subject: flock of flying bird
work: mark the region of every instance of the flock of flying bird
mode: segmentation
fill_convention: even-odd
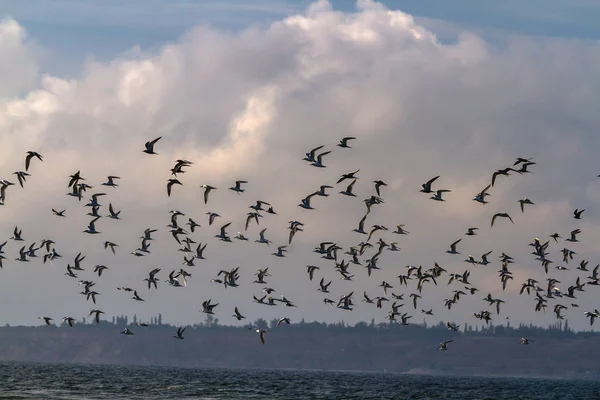
[[[373,184],[374,194],[363,200],[366,211],[353,230],[362,240],[341,254],[343,248],[334,241],[320,242],[313,251],[329,261],[342,280],[351,281],[354,276],[349,267],[364,268],[369,277],[380,268],[379,260],[382,253],[399,251],[398,242],[388,242],[379,235],[389,231],[387,226],[376,224],[367,229],[367,221],[372,209],[384,203],[381,193],[387,185],[383,180],[375,180]],[[444,307],[450,310],[465,296],[476,296],[478,291],[470,280],[470,268],[461,273],[449,272],[436,262],[430,267],[408,265],[398,277],[397,290],[414,282],[415,287],[409,295],[410,301],[406,308],[412,307],[417,313],[424,286],[445,284],[456,286],[452,296],[444,300]],[[532,296],[535,312],[544,312],[551,304],[557,319],[564,319],[563,310],[577,307],[576,294],[585,290],[586,286],[600,286],[599,264],[586,277],[579,277],[563,291],[556,285],[562,282],[549,276],[545,285],[531,278],[521,283],[520,295]],[[166,281],[171,287],[186,287],[192,274],[187,270],[200,260],[204,260],[207,243],[198,243],[190,237],[202,224],[189,217],[183,227],[179,222],[186,214],[174,209],[170,214],[170,232],[183,254],[183,267],[170,272]],[[405,306],[404,294],[393,293],[394,285],[384,281],[379,285],[383,292],[373,298],[364,291],[360,300],[379,309],[384,308],[384,303],[392,302],[385,319],[407,325],[413,316],[400,309]],[[245,230],[232,237],[228,232],[231,222],[223,224],[214,237],[225,242],[250,241],[246,234],[251,225],[259,225],[265,214],[278,215],[272,204],[259,200],[250,205],[244,224]],[[299,207],[306,210],[314,210],[313,204],[316,198],[329,196],[335,185],[342,185],[340,193],[345,196],[356,197],[353,188],[359,178],[360,168],[341,175],[334,185],[323,185],[300,200]],[[500,178],[531,173],[529,168],[537,164],[531,159],[517,158],[512,166],[498,170],[492,174],[490,183],[473,197],[473,201],[485,205],[492,189],[499,182]],[[258,268],[253,283],[263,287],[261,295],[253,297],[255,303],[267,306],[297,307],[292,301],[283,296],[276,298],[271,296],[276,289],[268,287],[269,267]],[[43,262],[51,263],[61,257],[55,248],[54,240],[44,239],[38,244],[23,245],[18,252],[17,262],[28,262],[37,256],[37,251],[44,251]],[[80,293],[95,305],[99,294],[94,289],[96,281],[79,278],[85,256],[81,252],[66,267],[65,275],[77,281],[83,289]],[[562,237],[557,233],[552,233],[547,240],[536,238],[529,244],[533,249],[532,253],[547,275],[553,262],[548,251],[552,243],[557,244]],[[101,199],[105,192],[93,192],[85,206],[92,210],[87,214],[92,218],[84,232],[91,235],[101,234],[96,225],[100,218]],[[482,299],[489,306],[472,316],[489,324],[500,313],[503,300],[489,293]],[[85,178],[78,171],[69,176],[67,194],[81,201],[93,187],[87,184]],[[169,197],[176,194],[175,186],[184,185],[178,178],[194,163],[186,160],[177,160],[171,171],[172,177],[166,183],[166,193]],[[221,270],[211,282],[228,287],[239,287],[239,266],[228,270]],[[296,234],[304,230],[304,222],[289,220],[287,244],[278,246],[273,256],[284,257]],[[306,153],[303,161],[314,168],[326,168],[325,160],[330,151],[322,151],[322,144]],[[499,258],[502,267],[498,272],[503,292],[513,277],[510,267],[516,260],[503,252]],[[436,176],[422,184],[421,193],[428,194],[432,200],[441,202],[451,190],[434,188],[440,177]],[[355,296],[353,291],[335,300],[325,297],[322,301],[331,307],[349,311],[355,307]],[[43,161],[42,155],[34,151],[28,151],[25,160],[25,171],[15,172],[19,186],[24,187],[33,160]],[[132,252],[132,256],[141,257],[149,254],[155,229],[146,229],[141,237],[141,246]],[[463,261],[472,267],[489,265],[492,251],[488,251],[478,259],[470,255]],[[154,268],[143,281],[149,290],[158,289],[160,268]],[[507,212],[499,212],[492,215],[490,222],[491,228],[502,219],[514,224],[512,217]],[[4,205],[7,198],[7,189],[16,184],[3,179],[0,188],[0,203]],[[327,296],[332,281],[321,276],[316,290]],[[201,313],[214,314],[218,304],[209,299],[202,302]],[[577,253],[565,246],[562,250],[562,263],[568,265]],[[239,180],[228,189],[242,196],[248,181]],[[322,268],[315,265],[306,265],[307,280],[312,281]],[[145,143],[144,153],[153,156],[160,137]],[[119,286],[118,291],[130,292],[134,301],[144,301],[137,289]],[[267,245],[271,243],[266,234],[267,228],[262,228],[254,242]],[[203,184],[203,202],[208,205],[214,186]],[[446,254],[459,255],[460,238],[449,245]],[[102,186],[117,188],[120,176],[109,176]],[[110,202],[107,218],[120,220],[120,212]],[[591,325],[600,317],[600,310],[584,311]],[[116,254],[119,244],[106,240],[102,243],[105,250]],[[24,233],[16,226],[10,241],[24,242]],[[581,230],[576,228],[563,241],[576,244]],[[336,145],[343,149],[351,149],[350,144],[356,137],[345,137]],[[103,311],[93,307],[88,314],[99,324]],[[518,199],[521,212],[534,204],[529,198]],[[399,236],[411,234],[399,223],[391,233]],[[210,227],[221,215],[207,211],[207,222]],[[108,267],[96,264],[93,272],[100,279]],[[239,321],[246,318],[236,305],[231,316]],[[580,260],[577,270],[588,273],[588,260]],[[66,210],[51,209],[56,218],[67,218]],[[264,345],[266,331],[257,327],[252,327],[259,337]],[[6,241],[0,245],[0,268],[5,257]],[[173,338],[184,339],[185,326],[180,326]],[[446,324],[448,330],[459,331],[459,326],[449,320]],[[72,327],[75,319],[67,315],[61,322]],[[581,220],[584,210],[575,209],[573,215],[574,219]],[[476,236],[478,227],[467,228],[466,236]],[[276,325],[290,324],[290,318],[281,316]],[[447,350],[452,339],[439,344],[439,350]],[[48,325],[52,324],[52,317],[39,317]],[[433,310],[420,309],[422,315],[433,315]],[[130,336],[135,333],[126,327],[121,333]],[[534,341],[523,337],[520,343],[526,345]],[[569,269],[561,265],[553,268],[560,271]],[[366,252],[372,248],[374,252],[365,258]],[[137,322],[138,326],[147,326],[141,322]],[[343,259],[347,254],[349,261]]]

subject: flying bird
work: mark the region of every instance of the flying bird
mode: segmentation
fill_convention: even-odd
[[[431,187],[432,185],[440,176],[435,176],[435,177],[427,181],[426,183],[422,184],[422,188],[420,191],[420,192],[427,193],[432,193]]]
[[[497,213],[493,215],[491,222],[491,225],[493,228],[496,218],[500,217],[507,218],[514,224],[514,222],[508,213]]]
[[[341,139],[337,146],[341,147],[342,148],[350,148],[352,147],[348,146],[348,142],[351,140],[355,140],[357,138],[355,137],[345,137]]]
[[[145,148],[143,151],[144,153],[149,154],[157,155],[159,153],[154,152],[154,146],[162,137],[162,136],[150,141],[146,142],[145,144]]]
[[[43,157],[38,153],[34,151],[28,151],[25,160],[25,171],[28,171],[32,158],[35,157],[41,161],[43,161]]]
[[[182,184],[179,180],[175,178],[172,178],[167,181],[167,193],[170,198],[172,187],[172,186],[176,184],[178,185],[182,185]]]

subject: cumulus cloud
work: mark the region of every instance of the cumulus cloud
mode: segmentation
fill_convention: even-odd
[[[498,322],[509,315],[512,321],[552,323],[552,315],[535,315],[532,300],[517,294],[522,277],[546,278],[526,243],[558,230],[563,236],[579,225],[583,242],[571,245],[582,259],[598,257],[594,239],[600,236],[594,207],[600,195],[595,176],[600,79],[598,45],[573,41],[518,39],[500,50],[469,31],[461,33],[453,43],[440,43],[434,32],[419,26],[411,16],[371,1],[358,1],[356,13],[336,12],[326,1],[318,1],[301,14],[291,15],[264,28],[253,28],[234,34],[202,26],[194,28],[153,55],[134,50],[107,63],[87,62],[74,80],[37,73],[36,61],[30,53],[23,29],[11,19],[0,24],[0,45],[1,67],[12,73],[0,77],[1,95],[7,99],[0,104],[0,155],[4,179],[15,180],[12,171],[22,170],[25,152],[32,149],[44,154],[44,163],[34,162],[24,188],[10,187],[0,217],[7,239],[18,224],[28,244],[52,237],[62,258],[50,266],[34,260],[26,264],[13,261],[20,246],[9,240],[1,285],[0,308],[8,323],[34,323],[36,315],[85,315],[92,305],[79,295],[77,282],[64,276],[65,267],[79,251],[87,255],[80,278],[97,280],[98,306],[109,315],[136,314],[144,319],[161,312],[166,322],[191,323],[201,320],[200,303],[209,298],[221,304],[216,311],[222,322],[233,322],[229,316],[235,304],[250,318],[288,315],[295,320],[383,320],[386,312],[359,304],[351,314],[327,307],[304,272],[306,264],[320,265],[318,276],[333,280],[331,298],[347,293],[381,295],[378,285],[385,279],[407,297],[417,289],[400,287],[396,278],[410,264],[431,267],[435,261],[454,274],[466,270],[465,257],[493,250],[494,264],[472,268],[472,282],[481,292],[445,312],[442,301],[460,286],[425,287],[422,306],[414,311],[409,303],[404,307],[421,322],[420,308],[433,308],[439,320],[472,321],[471,313],[488,307],[481,300],[488,292],[507,301]],[[381,269],[368,278],[363,267],[352,266],[353,282],[341,281],[330,263],[311,251],[321,241],[335,241],[345,248],[367,238],[352,232],[365,210],[361,200],[373,194],[374,179],[382,179],[390,185],[383,189],[384,204],[374,207],[366,226],[405,223],[411,234],[403,238],[386,232],[383,239],[400,242],[401,253],[385,252],[380,259]],[[196,262],[188,288],[176,289],[163,284],[158,292],[146,290],[143,280],[150,269],[160,267],[163,281],[170,270],[180,268],[183,256],[168,231],[169,209],[182,211],[203,225],[191,238],[207,244],[206,260]],[[102,235],[84,235],[89,209],[66,195],[68,176],[78,170],[94,188],[90,192],[106,192],[100,203],[122,209],[122,222],[102,218],[97,225]],[[231,222],[230,234],[243,230],[246,214],[257,199],[272,203],[279,216],[267,215],[247,232],[251,243],[221,243],[214,237],[222,223]],[[253,304],[250,299],[263,288],[251,282],[256,269],[268,266],[273,276],[268,285],[299,305],[298,309],[268,308]],[[489,183],[492,172],[511,164],[516,157],[534,157],[533,174],[500,178],[485,207],[472,201],[472,197]],[[322,184],[334,184],[340,174],[360,168],[354,199],[338,194],[346,185],[337,185],[328,198],[313,198],[314,210],[303,210],[296,205]],[[515,281],[503,293],[497,273],[501,251],[516,257]],[[184,158],[195,162],[168,199],[165,188],[174,160]],[[273,257],[275,246],[287,242],[287,220],[304,221],[305,229],[296,236],[285,259]],[[240,266],[242,286],[227,289],[209,281],[221,270]],[[438,187],[452,189],[442,204],[418,192],[421,183],[439,174]],[[328,168],[316,169],[301,161],[304,153],[321,144],[333,152],[323,159]],[[149,256],[132,257],[144,228],[159,228]],[[136,302],[115,288],[122,285],[138,288],[145,303]],[[492,230],[488,223],[495,212],[510,212],[516,224],[501,220]],[[155,157],[141,153],[144,142],[160,136]],[[582,313],[574,309],[567,312],[572,326],[586,327]],[[118,189],[99,186],[108,174],[122,176]],[[567,286],[575,281],[576,271],[552,272]],[[334,147],[341,136],[357,136],[352,149]],[[242,196],[227,189],[238,179],[249,180]],[[463,236],[458,257],[444,253],[450,243]],[[267,246],[254,243],[262,226],[274,244]],[[216,186],[207,205],[202,202],[202,183]],[[119,243],[117,257],[102,249],[104,239]],[[527,196],[536,203],[521,214],[516,200]],[[101,278],[93,277],[91,268],[98,263],[110,267]],[[580,308],[594,307],[590,293],[581,294]],[[583,223],[572,219],[573,208],[586,208]],[[205,212],[216,211],[222,216],[209,228]],[[561,243],[551,246],[552,258],[560,265]],[[65,220],[52,216],[50,208],[67,209]],[[480,227],[479,236],[464,237],[467,227]],[[38,81],[40,85],[23,94],[18,93]]]

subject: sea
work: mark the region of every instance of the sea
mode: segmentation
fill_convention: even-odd
[[[375,373],[280,370],[193,369],[166,367],[141,367],[5,362],[0,364],[0,399],[230,399],[271,399],[275,400],[332,399],[348,400],[355,399],[453,399],[461,400],[480,399],[557,399],[600,399],[600,381],[587,380],[436,376]]]

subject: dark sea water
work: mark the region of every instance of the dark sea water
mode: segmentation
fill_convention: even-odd
[[[577,380],[556,380],[513,378],[483,378],[426,376],[372,373],[252,370],[214,369],[185,369],[162,367],[135,367],[23,363],[0,363],[0,399],[289,399],[293,400],[312,399],[545,399],[600,399],[600,383],[595,381]]]

